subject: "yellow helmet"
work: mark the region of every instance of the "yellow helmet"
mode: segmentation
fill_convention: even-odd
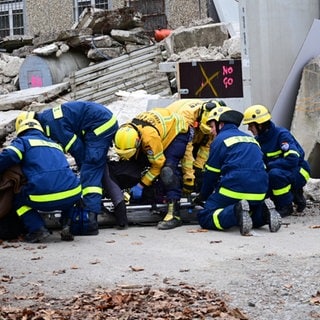
[[[208,125],[210,121],[214,120],[218,122],[220,121],[220,115],[227,111],[233,110],[229,107],[225,106],[221,106],[216,108],[215,108],[211,110],[208,116],[206,124],[207,123]]]
[[[26,119],[24,120],[23,120],[19,123],[16,126],[16,134],[18,135],[25,131],[29,129],[35,129],[40,131],[43,133],[44,133],[43,129],[38,121],[34,119]]]
[[[208,121],[209,122],[213,120],[220,122],[230,123],[234,124],[238,127],[239,127],[243,118],[243,114],[240,112],[232,109],[228,107],[220,107],[213,110],[212,111],[212,115],[209,116]]]
[[[262,123],[266,122],[271,119],[271,115],[269,111],[265,106],[261,105],[254,105],[249,107],[245,110],[244,115],[243,124],[247,124],[254,123],[262,124]]]
[[[117,131],[115,135],[114,141],[114,145],[116,153],[123,159],[128,160],[136,154],[137,150],[137,149],[140,145],[141,141],[139,134],[139,132],[135,128],[130,125],[122,125]]]
[[[203,134],[209,134],[210,132],[210,127],[207,125],[208,117],[210,113],[209,111],[204,111],[201,117],[201,121],[199,127],[199,128]]]
[[[18,131],[19,126],[20,128],[20,123],[25,120],[28,119],[34,119],[35,117],[35,112],[33,111],[24,111],[20,113],[16,119],[15,126],[16,131]]]
[[[224,101],[220,100],[212,100],[205,102],[202,106],[201,116],[200,117],[200,123],[199,128],[203,134],[209,134],[211,130],[207,123],[208,122],[208,118],[212,110],[218,107],[225,106],[225,105]]]

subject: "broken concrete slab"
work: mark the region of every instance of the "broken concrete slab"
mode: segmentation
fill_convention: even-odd
[[[31,88],[14,92],[0,96],[0,111],[16,110],[20,110],[25,107],[29,105],[33,102],[47,102],[52,100],[60,96],[69,90],[70,86],[69,82],[65,82],[54,85],[45,87],[41,87]]]
[[[175,30],[166,38],[163,41],[169,54],[178,53],[184,51],[188,48],[195,47],[209,47],[210,45],[219,46],[223,46],[225,40],[230,38],[227,27],[226,23],[213,23],[200,26],[191,27],[186,30],[186,28],[179,28]]]
[[[11,111],[7,111],[1,112],[0,125],[0,140],[3,140],[4,138],[15,130],[15,120],[18,115],[20,112],[20,110],[9,110]]]
[[[319,99],[320,81],[320,56],[310,60],[303,69],[299,91],[297,96],[295,108],[291,127],[291,131],[293,134],[303,147],[305,152],[306,158],[309,162],[311,167],[311,173],[313,178],[319,178],[320,176],[319,162],[320,150],[320,103]]]
[[[115,10],[102,10],[94,8],[85,8],[79,18],[79,21],[73,25],[72,29],[76,29],[91,28],[94,34],[107,34],[113,29],[121,29],[126,30],[131,29],[137,27],[142,27],[143,23],[141,20],[141,14],[137,12],[131,7],[125,7]]]

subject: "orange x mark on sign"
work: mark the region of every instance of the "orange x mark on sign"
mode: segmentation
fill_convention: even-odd
[[[211,90],[215,96],[218,96],[218,94],[211,82],[212,80],[218,76],[219,72],[220,71],[217,71],[210,77],[207,76],[205,71],[202,65],[200,63],[200,69],[202,74],[206,81],[203,83],[201,85],[197,91],[195,93],[196,96],[199,96],[202,91],[203,91],[206,86],[208,86],[212,89]]]

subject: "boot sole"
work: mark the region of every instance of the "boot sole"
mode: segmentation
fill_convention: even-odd
[[[264,202],[269,212],[269,228],[270,232],[277,232],[281,227],[281,216],[276,209],[274,204],[272,200],[268,199],[267,198]]]
[[[172,222],[168,221],[160,221],[157,226],[158,230],[168,230],[173,229],[182,225],[183,224],[181,220],[176,220],[175,218],[175,222],[171,221]]]
[[[50,236],[50,233],[48,232],[46,233],[41,234],[43,235],[36,237],[38,238],[32,239],[26,239],[26,242],[29,243],[37,243],[41,242]]]
[[[241,207],[241,211],[242,209],[240,220],[240,231],[241,235],[248,235],[250,232],[252,228],[252,220],[249,213],[250,211],[249,203],[247,201],[243,200],[242,199],[240,203]]]

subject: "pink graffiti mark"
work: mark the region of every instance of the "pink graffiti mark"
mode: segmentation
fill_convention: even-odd
[[[33,75],[31,78],[31,87],[42,87],[43,83],[42,78],[39,76]]]
[[[227,88],[233,85],[234,81],[233,77],[229,77],[227,76],[232,74],[234,70],[233,67],[229,66],[223,66],[222,69],[224,78],[223,79],[223,83],[226,89]]]

